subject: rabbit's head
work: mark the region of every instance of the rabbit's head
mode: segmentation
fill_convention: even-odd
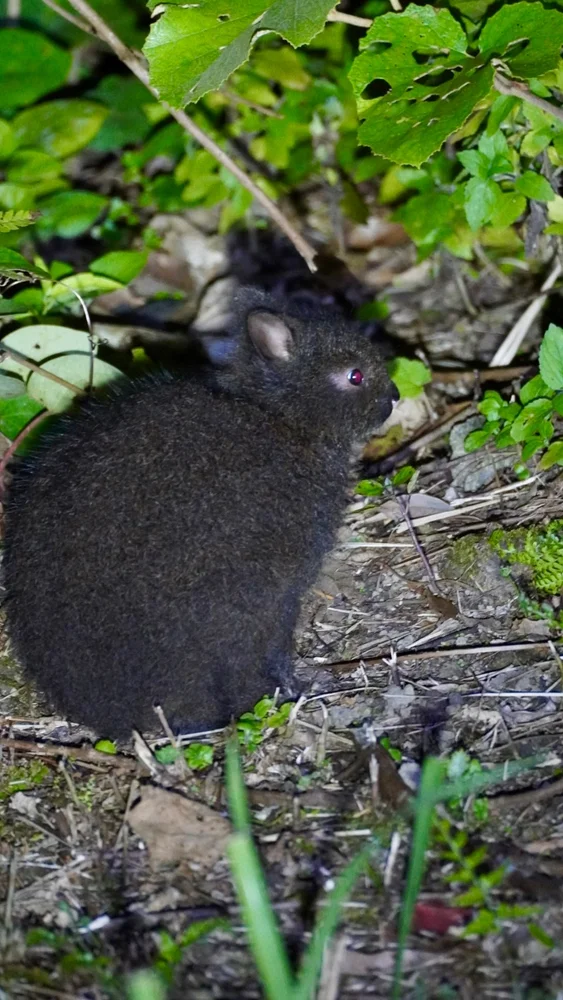
[[[242,290],[234,305],[236,339],[230,364],[218,376],[219,385],[236,395],[251,399],[265,410],[277,413],[285,423],[298,426],[312,435],[330,434],[341,440],[366,435],[386,420],[398,395],[378,350],[358,325],[326,309],[311,311],[290,304],[286,306],[256,290]]]

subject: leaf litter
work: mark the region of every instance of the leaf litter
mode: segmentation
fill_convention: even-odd
[[[555,992],[563,988],[561,826],[562,822],[560,652],[545,621],[527,617],[520,607],[518,586],[487,541],[490,530],[545,522],[561,514],[562,486],[554,473],[514,483],[509,469],[490,452],[448,454],[447,429],[421,446],[414,458],[419,477],[409,499],[410,518],[438,586],[436,594],[394,496],[375,506],[364,498],[352,502],[336,548],[304,604],[297,639],[297,670],[305,695],[284,730],[269,730],[253,754],[246,777],[255,833],[275,911],[288,942],[299,952],[335,875],[374,831],[382,844],[370,877],[362,879],[345,905],[343,924],[326,955],[321,997],[389,996],[409,842],[404,810],[415,789],[423,755],[464,753],[483,767],[542,753],[539,769],[494,790],[482,825],[455,814],[452,830],[468,828],[472,850],[485,850],[487,871],[503,865],[510,868],[494,899],[535,908],[544,943],[512,916],[483,936],[462,937],[467,908],[458,904],[450,883],[451,865],[433,845],[404,964],[404,996],[437,995],[443,986],[509,999],[511,982]],[[21,677],[4,639],[1,644],[0,878],[4,900],[4,963],[10,996],[111,997],[99,960],[107,956],[115,974],[163,959],[163,940],[175,942],[200,921],[228,919],[182,951],[170,997],[260,997],[224,855],[229,833],[222,768],[223,734],[209,736],[216,760],[202,773],[158,764],[147,748],[107,755],[88,747],[84,730],[53,717]],[[466,279],[477,315],[466,314],[452,262],[446,259],[433,275],[388,246],[386,267],[400,266],[411,277],[390,287],[388,329],[402,340],[421,346],[431,365],[454,364],[463,368],[487,360],[523,310],[512,289],[489,273]],[[438,422],[457,396],[455,380],[426,388],[423,423]],[[478,477],[472,481],[459,472],[468,458]],[[365,281],[380,282],[366,254]],[[164,741],[156,732],[152,747]]]

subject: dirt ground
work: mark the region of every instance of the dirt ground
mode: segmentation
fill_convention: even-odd
[[[424,756],[463,750],[483,767],[542,754],[541,766],[489,791],[488,817],[476,820],[469,802],[465,812],[448,811],[451,831],[466,830],[472,850],[483,848],[482,872],[506,867],[488,905],[498,917],[486,934],[463,936],[452,900],[467,886],[451,885],[452,863],[434,843],[404,964],[404,998],[559,998],[563,996],[563,811],[560,635],[544,620],[525,616],[518,596],[527,583],[509,572],[488,541],[492,530],[541,524],[562,514],[563,480],[550,472],[517,481],[513,471],[515,453],[487,448],[466,456],[462,440],[478,419],[473,400],[482,390],[473,369],[485,367],[541,284],[542,261],[507,278],[493,263],[482,261],[478,271],[443,255],[417,265],[413,246],[381,215],[376,224],[349,230],[347,263],[369,297],[384,296],[389,304],[386,349],[424,358],[436,373],[423,397],[402,403],[397,412],[404,430],[390,458],[377,440],[367,449],[369,475],[408,461],[417,468],[410,509],[416,543],[396,498],[353,497],[336,548],[304,605],[297,641],[297,671],[305,697],[286,729],[272,730],[251,756],[247,777],[257,841],[275,907],[292,957],[298,961],[332,879],[374,831],[382,847],[344,907],[344,920],[325,958],[320,998],[389,997],[410,835],[404,807]],[[101,998],[123,996],[114,977],[167,954],[173,980],[170,997],[203,1000],[261,996],[224,854],[227,825],[223,782],[223,735],[214,735],[215,763],[203,773],[157,763],[125,746],[114,756],[96,752],[77,727],[48,714],[48,706],[23,682],[4,639],[0,657],[0,884],[3,957],[0,998]],[[177,256],[180,239],[170,238],[134,290],[137,321],[156,286],[183,288],[188,303],[229,284],[227,255],[195,213],[167,224],[171,233],[195,226],[208,253],[205,269]],[[172,955],[171,944],[200,920],[219,921],[208,935]],[[514,368],[527,372],[545,324],[532,326]],[[96,313],[100,322],[122,322],[124,306],[111,301]],[[264,278],[269,287],[288,288],[290,268]],[[554,294],[547,311],[561,314],[561,300]],[[400,767],[385,747],[401,750]],[[157,728],[152,746],[167,742]]]

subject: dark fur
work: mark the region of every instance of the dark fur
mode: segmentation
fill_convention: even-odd
[[[219,373],[156,378],[113,393],[105,402],[88,401],[76,417],[63,419],[59,432],[14,479],[7,511],[5,561],[9,627],[17,655],[28,672],[68,716],[108,736],[129,736],[132,727],[155,729],[154,701],[159,702],[172,725],[190,731],[223,725],[279,686],[287,690],[291,680],[292,638],[302,594],[314,581],[324,554],[330,549],[345,505],[350,446],[388,415],[393,390],[374,348],[355,326],[330,316],[284,316],[294,335],[295,353],[290,361],[266,360],[255,351],[245,330],[250,309],[280,310],[260,293],[247,294],[239,305],[237,351],[230,367]],[[367,386],[343,392],[331,386],[327,373],[345,366],[363,368]]]

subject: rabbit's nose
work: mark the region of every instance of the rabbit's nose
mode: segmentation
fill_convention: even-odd
[[[394,382],[391,382],[391,403],[393,410],[398,403],[400,398],[400,394],[398,389]]]

